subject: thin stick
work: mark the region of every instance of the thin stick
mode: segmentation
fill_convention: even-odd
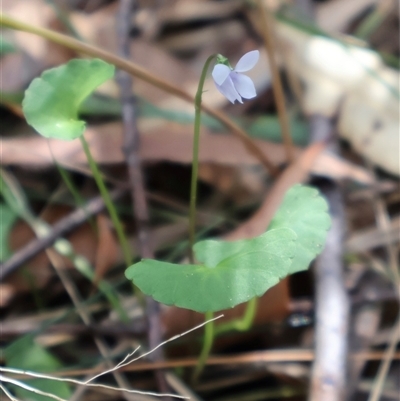
[[[174,394],[162,394],[137,390],[127,389],[101,384],[88,383],[78,380],[73,379],[56,377],[42,374],[38,374],[34,372],[26,371],[20,371],[16,369],[7,369],[8,373],[22,374],[33,377],[38,378],[52,380],[54,381],[70,383],[90,387],[102,388],[119,392],[123,392],[127,393],[145,395],[159,397],[163,397],[168,396],[181,399],[190,399],[187,397]],[[24,383],[17,380],[13,379],[0,375],[0,381],[7,382],[15,385],[37,394],[44,395],[48,397],[53,398],[59,401],[69,401],[52,394],[43,392],[33,387],[29,386]],[[5,368],[0,370],[5,371]]]
[[[269,24],[272,24],[272,20],[263,4],[262,0],[257,0],[259,10],[262,21],[263,36],[265,47],[267,52],[272,74],[272,82],[274,97],[278,112],[278,117],[280,122],[283,140],[288,161],[293,161],[295,156],[295,151],[290,131],[289,120],[286,109],[285,102],[285,97],[281,80],[277,64],[275,58],[275,54],[273,34]]]
[[[316,301],[315,358],[312,370],[310,384],[309,401],[342,401],[345,397],[348,377],[346,373],[348,346],[349,314],[349,299],[344,283],[343,267],[344,208],[340,187],[332,181],[323,181],[318,187],[328,202],[332,223],[331,227],[327,234],[325,248],[315,261]],[[314,115],[310,122],[312,140],[317,144],[319,140],[328,141],[332,134],[332,122],[323,116]]]
[[[384,358],[379,367],[378,373],[374,384],[373,389],[369,396],[368,401],[379,401],[383,388],[388,371],[391,363],[394,358],[396,348],[400,338],[400,314],[395,323],[389,345],[386,350],[384,354]]]
[[[102,387],[116,389],[112,387],[90,382],[106,374],[112,373],[121,368],[125,367],[138,360],[144,358],[159,348],[188,334],[214,321],[223,317],[223,315],[219,315],[196,326],[184,332],[174,336],[166,340],[147,352],[134,359],[127,361],[138,349],[137,347],[133,352],[129,354],[120,362],[110,369],[102,372],[85,381],[68,378],[63,378],[30,371],[0,366],[0,372],[29,376],[35,378],[40,378],[58,381],[62,381],[82,385]],[[136,392],[136,390],[117,389],[120,391]],[[185,398],[187,397],[182,397],[174,395],[176,397],[181,398]],[[149,394],[148,392],[143,394]]]
[[[42,391],[34,387],[28,385],[18,380],[13,379],[0,375],[0,381],[9,383],[24,389],[33,393],[51,398],[52,398],[58,401],[69,401],[63,398],[62,398],[50,393]]]
[[[174,336],[167,340],[161,343],[149,351],[136,358],[126,362],[117,364],[115,367],[107,371],[100,373],[92,378],[87,382],[90,382],[103,375],[109,373],[126,366],[152,353],[161,347],[168,343],[184,336],[191,332],[208,324],[212,323],[219,318],[223,317],[223,315],[219,315],[219,316],[212,318],[185,332],[178,335]],[[135,351],[133,353],[128,356],[132,356]],[[126,361],[127,357],[123,360]],[[0,370],[1,372],[1,367]]]
[[[4,280],[6,276],[13,272],[14,270],[45,249],[53,245],[58,239],[84,223],[89,217],[97,214],[105,208],[104,199],[100,196],[98,196],[87,202],[84,206],[79,208],[60,220],[52,226],[48,233],[31,241],[16,252],[5,262],[0,265],[0,281]],[[112,200],[115,200],[122,196],[126,191],[123,189],[116,189],[111,192],[110,196]]]
[[[150,241],[149,218],[148,206],[145,191],[143,173],[143,168],[139,150],[139,134],[137,122],[137,105],[136,98],[133,92],[133,81],[132,76],[125,71],[119,69],[116,75],[116,80],[119,86],[122,106],[122,116],[124,132],[124,143],[123,150],[128,170],[130,184],[132,205],[133,212],[137,228],[139,253],[142,258],[147,258],[154,259],[154,253]],[[127,59],[131,59],[130,44],[130,39],[129,35],[132,28],[132,13],[134,10],[135,0],[121,0],[117,17],[118,51],[121,58]],[[151,297],[146,297],[146,315],[148,330],[148,337],[149,347],[153,348],[162,341],[162,331],[160,319],[160,304]],[[160,392],[166,392],[168,388],[163,372],[156,371],[155,376]],[[163,360],[163,354],[162,349],[160,349],[152,355],[152,360]]]
[[[312,362],[314,359],[314,352],[310,349],[280,349],[276,350],[270,350],[258,352],[252,352],[226,356],[212,356],[206,361],[206,365],[211,366],[220,366],[225,365],[229,366],[236,365],[247,365],[264,363],[299,362]],[[158,369],[170,369],[186,367],[194,367],[198,362],[196,358],[182,358],[164,361],[154,362],[145,362],[127,366],[120,369],[124,372],[140,372]],[[380,351],[363,351],[349,354],[350,360],[357,360],[380,361],[384,356],[384,352]],[[95,373],[99,371],[99,368],[73,370],[66,372],[69,376],[79,376],[88,374],[88,372]],[[16,374],[27,374],[31,373],[18,370],[12,371],[8,368],[0,367],[0,371]],[[393,360],[400,360],[400,352],[396,352],[393,357]],[[57,372],[51,377],[60,377],[64,372]]]
[[[0,389],[3,390],[3,391],[6,395],[11,401],[20,401],[20,400],[16,398],[8,391],[6,387],[0,384]]]

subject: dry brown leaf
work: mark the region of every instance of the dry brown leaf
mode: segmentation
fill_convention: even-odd
[[[1,283],[0,286],[0,307],[6,307],[16,295],[16,289],[11,284],[7,283]]]
[[[19,21],[31,24],[36,26],[47,27],[55,17],[54,12],[51,6],[40,0],[33,0],[25,1],[17,0],[4,6],[2,1],[2,12],[3,12]],[[14,39],[17,46],[32,58],[38,60],[47,58],[48,44],[47,40],[35,35],[30,34],[19,31],[14,31]]]
[[[233,166],[227,166],[214,163],[202,163],[199,167],[199,179],[212,185],[218,189],[218,191],[227,195],[238,205],[242,204],[243,202],[248,203],[251,198],[261,193],[265,186],[265,177],[266,173],[260,169],[254,169],[254,167],[245,167],[241,165]]]
[[[38,36],[20,31],[10,31],[10,35],[19,52],[6,55],[1,59],[1,90],[8,92],[20,91],[36,76],[45,69],[55,65],[61,64],[69,60],[73,53],[69,50],[46,40]],[[37,26],[59,30],[60,28],[52,7],[42,0],[17,0],[10,2],[1,2],[1,11],[18,20],[24,22]]]
[[[2,160],[2,165],[17,165],[23,167],[45,168],[53,165],[53,155],[62,166],[79,171],[86,166],[86,159],[78,140],[73,141],[49,140],[36,135],[31,137],[17,138],[6,138],[0,139],[0,144],[3,153]],[[172,122],[162,123],[145,120],[140,120],[139,128],[141,133],[141,159],[145,162],[157,162],[166,161],[187,164],[192,162],[192,128]],[[213,134],[203,127],[201,135],[199,158],[200,163],[214,163],[219,165],[248,167],[259,165],[259,161],[250,154],[236,137],[229,135]],[[85,135],[94,157],[98,163],[104,164],[119,163],[124,161],[122,150],[123,139],[122,126],[120,122],[87,128]],[[339,179],[352,179],[367,185],[373,183],[370,175],[365,170],[326,152],[319,155],[318,162],[311,170],[321,175]],[[255,140],[258,146],[273,164],[278,165],[286,161],[285,151],[282,144],[273,143],[260,140]],[[300,153],[302,149],[296,148],[296,156]]]
[[[252,217],[244,223],[240,225],[237,229],[225,236],[226,240],[237,240],[247,238],[252,238],[262,234],[267,228],[272,218],[282,201],[287,190],[295,184],[304,182],[308,177],[317,158],[324,150],[326,144],[320,143],[316,143],[311,145],[285,170],[274,184],[271,190],[262,205]]]
[[[37,135],[31,137],[19,138],[3,138],[0,142],[3,152],[2,164],[7,165],[14,165],[40,167],[47,167],[53,165],[52,153],[58,162],[73,169],[75,165],[82,165],[87,163],[79,141],[66,141],[44,138]],[[174,123],[157,124],[157,126],[146,129],[146,121],[141,121],[139,127],[141,134],[141,157],[144,162],[170,161],[181,163],[191,163],[192,157],[192,143],[193,137],[192,128]],[[228,165],[242,164],[247,165],[258,165],[258,160],[245,150],[241,142],[235,137],[228,135],[214,135],[202,128],[199,158],[201,162],[215,162]],[[85,136],[90,146],[93,155],[97,162],[102,164],[119,163],[125,160],[122,152],[123,136],[121,123],[113,123],[89,127],[86,131]],[[285,161],[284,151],[281,145],[258,140],[257,144],[276,165]],[[154,124],[150,120],[150,126]]]
[[[136,38],[131,45],[130,51],[132,60],[153,74],[161,77],[178,86],[186,87],[193,82],[197,82],[198,78],[197,74],[186,64],[173,57],[162,48],[140,38]],[[71,19],[74,25],[85,40],[96,45],[105,50],[115,53],[117,48],[116,23],[116,14],[118,7],[118,3],[114,3],[91,14],[75,13],[71,14]],[[134,79],[134,90],[137,95],[155,104],[158,104],[163,101],[168,101],[172,98],[169,94],[149,84],[138,79]],[[113,96],[118,96],[118,86],[110,81],[107,86],[102,88],[103,93]]]
[[[112,2],[112,3],[98,9],[98,10],[91,13],[87,13],[78,11],[74,11],[69,14],[69,16],[71,23],[79,34],[86,42],[98,45],[102,49],[114,52],[117,48],[116,16],[118,9],[118,2]]]
[[[351,163],[328,151],[326,151],[317,157],[312,167],[312,172],[317,175],[329,177],[334,180],[338,180],[349,179],[367,185],[373,185],[373,178],[368,170]]]
[[[379,2],[379,0],[354,0],[350,1],[346,0],[331,0],[331,1],[318,4],[316,8],[316,21],[321,28],[329,32],[344,31],[353,20],[358,17],[367,10]]]
[[[391,219],[389,229],[386,231],[379,227],[363,228],[363,229],[352,233],[346,241],[346,251],[355,253],[364,252],[371,249],[384,246],[390,243],[396,244],[400,243],[400,216],[396,216]]]
[[[243,2],[240,0],[232,0],[228,2],[196,2],[184,0],[179,0],[172,5],[160,9],[158,15],[160,24],[185,23],[197,20],[207,20],[219,18],[228,18],[235,14],[243,6]]]
[[[169,51],[174,52],[182,52],[180,53],[208,50],[208,54],[213,54],[223,48],[227,48],[227,44],[241,41],[246,34],[246,30],[241,22],[233,20],[228,20],[228,21],[204,27],[200,29],[189,31],[180,32],[173,35],[170,35],[160,40],[160,44]]]

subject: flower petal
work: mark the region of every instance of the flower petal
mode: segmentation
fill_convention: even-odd
[[[256,92],[255,87],[253,82],[248,76],[241,74],[236,73],[232,73],[230,76],[233,82],[235,88],[241,97],[248,99],[254,98],[256,96]]]
[[[241,57],[236,66],[234,70],[237,72],[244,72],[248,71],[253,68],[258,61],[259,59],[259,52],[258,50],[254,50],[247,53]]]
[[[216,85],[222,85],[229,75],[231,71],[229,67],[223,64],[216,64],[212,72],[212,76]]]
[[[218,89],[230,102],[234,103],[237,99],[240,103],[244,103],[243,102],[241,97],[235,88],[234,84],[232,81],[231,77],[229,76],[223,83],[221,86],[216,83],[217,90]]]

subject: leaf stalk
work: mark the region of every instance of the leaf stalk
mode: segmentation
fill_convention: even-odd
[[[81,135],[80,138],[82,146],[86,156],[94,178],[98,187],[105,204],[109,213],[117,234],[117,236],[121,246],[126,266],[130,265],[132,261],[132,257],[130,251],[127,239],[124,233],[123,227],[109,193],[107,189],[98,167],[90,151],[89,145],[83,135]]]

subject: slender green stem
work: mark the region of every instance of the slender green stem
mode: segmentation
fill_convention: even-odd
[[[110,196],[97,165],[94,159],[91,154],[88,144],[85,139],[83,134],[80,138],[82,145],[83,149],[85,153],[94,178],[104,201],[113,223],[121,246],[125,261],[127,267],[130,265],[132,260],[131,255],[129,248],[128,242],[125,236],[122,225]]]
[[[248,302],[246,308],[244,315],[241,318],[232,320],[226,323],[223,323],[215,327],[215,337],[223,333],[236,330],[243,332],[249,330],[254,320],[257,309],[258,299],[255,297]]]
[[[193,382],[196,382],[200,375],[204,367],[210,353],[213,344],[214,338],[214,322],[212,321],[205,325],[204,339],[203,346],[201,353],[199,357],[198,362],[194,371],[192,379]],[[205,312],[205,321],[211,320],[214,317],[213,312]]]
[[[215,327],[213,322],[208,323],[205,327],[205,331],[202,350],[198,360],[198,362],[192,377],[193,382],[196,382],[200,375],[204,367],[211,350],[215,337],[226,332],[235,330],[243,332],[249,330],[254,320],[257,309],[258,299],[256,297],[248,301],[245,312],[242,318],[233,320],[224,324],[219,325]],[[213,312],[206,312],[205,317],[206,321],[213,318]]]
[[[197,187],[198,169],[198,163],[199,143],[201,120],[201,106],[204,83],[206,78],[208,68],[211,62],[217,55],[211,55],[206,61],[203,68],[199,82],[198,88],[195,97],[195,115],[194,128],[193,151],[191,185],[190,199],[189,222],[189,233],[190,259],[191,263],[194,263],[193,247],[195,240],[196,214]]]
[[[190,198],[189,221],[189,256],[191,264],[195,263],[194,259],[193,248],[195,240],[196,218],[197,183],[198,175],[198,162],[199,144],[201,120],[201,106],[203,89],[209,65],[216,55],[212,55],[206,60],[201,74],[197,91],[195,97],[195,115],[194,128],[193,149],[192,164],[191,187]],[[209,322],[205,327],[205,333],[203,346],[193,377],[194,382],[201,373],[211,350],[214,338],[214,322]],[[214,313],[210,312],[206,312],[205,317],[206,321],[212,319]]]
[[[72,180],[68,171],[61,166],[57,161],[55,157],[52,155],[54,163],[60,174],[63,181],[68,189],[72,195],[77,205],[82,208],[86,213],[85,206],[85,202],[84,198],[80,195],[79,191],[76,187]],[[93,231],[93,232],[97,232],[95,222],[93,217],[88,215],[87,219]]]

